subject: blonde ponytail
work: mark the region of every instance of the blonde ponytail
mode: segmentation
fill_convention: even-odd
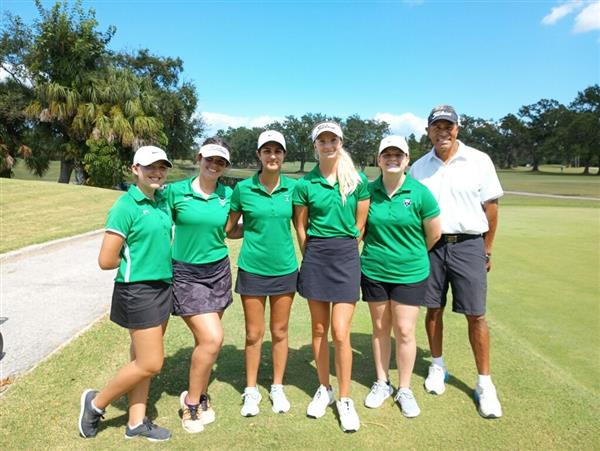
[[[345,205],[347,197],[351,195],[362,181],[358,172],[355,167],[350,155],[343,148],[339,148],[339,157],[337,165],[337,177],[339,189],[341,195],[342,205]]]

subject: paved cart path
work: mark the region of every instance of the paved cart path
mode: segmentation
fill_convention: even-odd
[[[0,380],[24,373],[58,349],[92,324],[109,310],[115,271],[101,271],[96,262],[102,238],[102,231],[96,231],[76,237],[30,247],[18,251],[0,255],[0,317],[7,318],[0,326],[4,342],[4,353],[0,362]]]

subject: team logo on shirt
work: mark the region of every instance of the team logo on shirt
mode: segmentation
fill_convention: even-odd
[[[222,207],[225,206],[226,200],[225,198],[219,198],[219,202]]]
[[[284,200],[285,202],[289,202],[290,200],[289,194],[285,194],[284,196]]]
[[[404,201],[403,202],[405,207],[408,208],[411,204],[411,199],[404,199]]]
[[[145,208],[142,212],[144,216],[145,215],[150,214],[150,211],[146,209]]]

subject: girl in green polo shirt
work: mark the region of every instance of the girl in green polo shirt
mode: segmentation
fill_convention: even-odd
[[[105,233],[98,261],[101,268],[107,270],[118,269],[113,292],[110,319],[128,330],[131,338],[131,362],[119,370],[114,378],[100,391],[88,389],[82,393],[79,421],[80,434],[85,438],[94,437],[97,433],[99,421],[110,403],[126,393],[128,397],[128,420],[125,433],[126,438],[143,437],[153,441],[167,440],[171,435],[169,431],[154,424],[146,416],[146,406],[151,377],[159,372],[163,363],[163,336],[172,308],[171,286],[172,272],[170,257],[172,220],[166,201],[158,189],[165,182],[168,169],[172,166],[163,150],[153,146],[143,146],[135,152],[132,169],[136,182],[115,203],[108,214]]]
[[[280,174],[286,151],[286,144],[283,135],[277,131],[267,130],[258,137],[257,154],[262,168],[252,177],[238,183],[233,191],[228,229],[233,228],[243,214],[244,238],[238,261],[238,273],[235,291],[241,295],[245,318],[246,338],[245,347],[246,387],[243,394],[243,404],[240,414],[248,417],[257,415],[262,397],[257,388],[257,379],[265,326],[265,306],[267,296],[270,302],[270,327],[272,342],[273,378],[269,396],[272,402],[272,410],[276,413],[286,413],[291,407],[283,389],[283,380],[288,354],[288,323],[297,281],[297,262],[291,233],[292,199],[295,180]]]
[[[391,347],[391,329],[396,337],[396,360],[399,376],[399,388],[394,399],[399,403],[402,413],[407,417],[417,417],[421,412],[409,386],[416,356],[415,328],[420,306],[424,304],[426,284],[430,269],[428,251],[441,236],[440,210],[433,196],[427,188],[404,172],[409,162],[409,149],[404,137],[390,136],[381,141],[378,154],[378,162],[382,175],[369,185],[371,200],[361,259],[362,274],[361,281],[363,300],[368,302],[373,327],[372,344],[377,378],[365,400],[365,405],[370,408],[380,407],[393,392],[388,375]]]
[[[312,344],[320,385],[307,409],[307,416],[318,418],[325,414],[327,406],[335,402],[329,381],[329,361],[328,332],[330,325],[335,346],[335,364],[341,398],[336,403],[342,431],[357,431],[361,424],[349,394],[352,366],[352,350],[350,340],[350,328],[355,305],[359,298],[360,261],[358,250],[358,242],[366,220],[369,203],[366,176],[357,172],[349,155],[342,147],[343,134],[339,124],[330,121],[316,125],[311,134],[319,164],[297,183],[294,195],[294,222],[303,256],[298,283],[298,292],[308,300],[312,326]]]
[[[219,137],[206,140],[200,149],[197,158],[199,172],[197,176],[167,185],[166,194],[175,224],[173,248],[173,314],[182,317],[194,336],[195,347],[192,353],[188,387],[180,396],[180,405],[182,412],[182,427],[189,433],[201,432],[205,425],[215,421],[215,413],[211,406],[207,391],[211,371],[220,351],[223,340],[223,330],[221,319],[225,309],[232,303],[230,264],[225,239],[225,228],[230,208],[231,188],[217,181],[230,163],[229,146]]]

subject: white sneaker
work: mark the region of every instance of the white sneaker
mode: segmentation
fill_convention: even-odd
[[[387,398],[389,398],[393,393],[393,388],[389,382],[378,380],[373,384],[369,393],[366,397],[364,401],[365,406],[369,408],[379,408]]]
[[[503,416],[501,405],[497,397],[495,386],[492,383],[488,386],[482,386],[478,384],[474,392],[474,398],[478,406],[479,414],[484,418],[492,419],[495,418],[499,418]]]
[[[448,373],[445,368],[433,364],[429,366],[428,375],[424,383],[425,388],[428,393],[439,395],[443,394],[445,391],[445,383],[448,379]]]
[[[405,417],[409,418],[413,418],[418,416],[421,412],[413,393],[411,389],[399,389],[394,399],[400,405],[402,413]]]
[[[359,430],[360,426],[360,421],[357,413],[354,407],[353,401],[349,398],[340,398],[340,400],[336,402],[336,406],[338,411],[340,422],[341,427],[344,432],[355,432]]]
[[[189,407],[185,402],[188,393],[189,392],[185,391],[180,394],[180,405],[182,413],[182,428],[189,433],[198,433],[204,431],[204,426],[199,414],[200,414],[200,405]]]
[[[334,400],[333,396],[333,392],[331,388],[327,389],[324,385],[320,385],[315,394],[312,400],[309,404],[307,408],[307,416],[315,418],[320,418],[325,414],[327,406],[333,404]]]
[[[269,396],[272,402],[272,411],[276,413],[285,413],[289,411],[291,406],[285,394],[283,385],[279,384],[272,384]]]
[[[260,393],[256,387],[246,387],[242,395],[243,401],[243,405],[240,412],[242,416],[247,417],[256,416],[259,412],[259,404],[262,399],[262,397]]]

